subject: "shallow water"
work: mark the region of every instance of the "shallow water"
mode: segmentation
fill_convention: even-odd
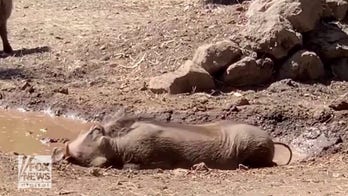
[[[64,140],[74,138],[82,131],[88,130],[92,123],[87,123],[83,121],[60,117],[52,117],[44,113],[34,112],[23,112],[15,110],[6,110],[0,109],[0,151],[5,152],[14,152],[26,154],[30,154],[49,155],[54,146],[62,146]]]

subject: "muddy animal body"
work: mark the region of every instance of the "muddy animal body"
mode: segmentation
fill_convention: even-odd
[[[91,166],[105,166],[112,165],[120,168],[128,167],[130,164],[134,168],[145,169],[160,168],[164,169],[183,168],[190,168],[195,164],[203,162],[210,168],[223,169],[235,169],[241,164],[251,167],[262,167],[273,166],[274,148],[274,143],[267,133],[254,126],[226,121],[197,125],[190,125],[145,121],[136,121],[131,124],[127,133],[119,137],[111,137],[107,135],[103,126],[93,126],[87,133],[80,135],[77,139],[66,145],[65,151],[54,150],[54,155],[63,154],[72,161],[80,165]]]
[[[7,33],[7,21],[11,14],[13,5],[12,0],[0,0],[0,34],[3,44],[3,48],[4,52],[8,53],[12,53],[13,51],[11,46],[8,40]]]

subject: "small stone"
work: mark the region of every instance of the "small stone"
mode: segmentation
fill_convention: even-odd
[[[322,123],[326,122],[333,118],[333,112],[328,108],[319,108],[314,112],[313,117],[314,119]]]
[[[330,103],[329,107],[337,111],[348,110],[348,93],[346,93],[346,94],[342,96],[339,98],[338,98]]]
[[[338,173],[334,173],[331,175],[335,178],[338,178],[344,176],[343,174]]]
[[[249,100],[243,97],[239,99],[238,99],[236,103],[234,104],[237,106],[239,106],[250,105]]]
[[[54,88],[54,92],[63,94],[68,95],[69,93],[69,92],[68,88],[64,87],[60,87],[55,89]]]
[[[106,47],[107,46],[103,45],[98,49],[103,50],[107,49],[106,48]]]

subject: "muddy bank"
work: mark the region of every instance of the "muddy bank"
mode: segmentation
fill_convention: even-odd
[[[83,103],[79,102],[78,95],[74,93],[64,94],[58,92],[40,97],[30,97],[31,93],[20,90],[12,92],[5,92],[1,102],[9,108],[21,106],[27,110],[40,111],[49,109],[54,114],[64,116],[74,115],[90,121],[102,122],[106,120],[120,109],[124,109],[130,114],[142,115],[165,121],[192,123],[210,122],[222,119],[230,119],[248,123],[261,127],[278,140],[288,143],[299,149],[301,153],[312,156],[321,154],[347,151],[347,130],[348,114],[347,110],[337,111],[329,107],[340,94],[348,90],[345,82],[333,82],[329,85],[319,84],[301,84],[287,79],[268,86],[254,90],[234,90],[228,93],[212,94],[201,93],[165,96],[160,97],[143,91],[138,91],[136,96],[126,92],[125,100],[117,96],[113,97],[117,90],[113,92],[107,91],[108,96],[98,95],[91,96]],[[22,96],[20,104],[16,99],[7,99]],[[34,100],[39,100],[34,104],[29,104]],[[25,98],[24,94],[29,95]],[[133,98],[134,102],[130,102]],[[85,91],[92,92],[86,89]]]

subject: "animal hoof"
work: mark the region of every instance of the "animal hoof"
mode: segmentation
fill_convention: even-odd
[[[191,170],[198,171],[209,171],[210,170],[207,165],[203,162],[202,163],[196,164],[191,167]]]
[[[4,47],[4,52],[8,54],[12,54],[13,52],[13,48],[12,50],[11,46],[6,46],[8,47]]]

